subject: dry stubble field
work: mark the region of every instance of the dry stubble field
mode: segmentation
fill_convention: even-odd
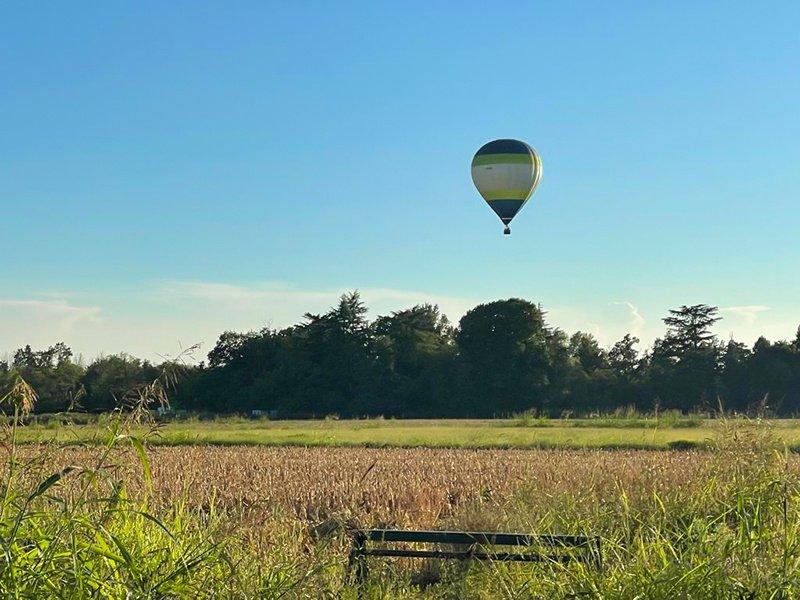
[[[253,524],[277,512],[310,525],[333,518],[364,526],[436,527],[460,514],[461,509],[476,502],[499,506],[521,492],[557,496],[568,493],[576,497],[609,498],[624,490],[636,497],[640,492],[677,494],[697,485],[709,462],[709,453],[698,451],[502,450],[289,447],[217,446],[154,447],[148,451],[153,483],[153,500],[165,506],[181,501],[192,507],[204,507],[240,511]],[[131,451],[116,456],[114,464],[124,472],[134,494],[142,491],[142,469]],[[98,449],[69,447],[59,450],[59,459],[64,465],[89,462]]]
[[[371,598],[642,598],[795,597],[800,588],[800,462],[767,424],[737,425],[721,432],[709,450],[556,450],[219,446],[138,447],[123,434],[112,446],[21,446],[17,457],[35,459],[19,469],[7,521],[18,539],[15,556],[31,573],[24,582],[32,591],[19,597],[37,597],[44,585],[64,590],[64,581],[76,581],[101,598],[139,590],[128,597],[355,598],[358,590],[344,579],[350,529],[373,526],[601,535],[604,546],[604,569],[573,565],[508,566],[477,565],[465,571],[458,564],[433,565],[401,560],[376,561],[365,595]],[[48,475],[68,465],[78,465],[44,493],[38,492]],[[40,553],[55,564],[43,584]],[[48,540],[33,555],[27,541],[32,535]],[[7,589],[20,589],[19,575],[0,582]],[[62,554],[48,554],[57,542],[72,548]]]

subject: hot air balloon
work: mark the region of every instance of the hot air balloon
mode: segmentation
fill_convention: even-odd
[[[510,234],[509,224],[534,192],[542,176],[542,163],[538,154],[531,146],[524,142],[511,139],[499,139],[483,145],[474,156],[471,169],[473,182],[481,195],[505,225],[504,234]]]

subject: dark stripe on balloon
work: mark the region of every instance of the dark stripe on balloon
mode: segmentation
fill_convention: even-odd
[[[531,150],[528,145],[517,140],[507,139],[503,139],[490,142],[481,147],[476,154],[476,156],[487,154],[531,154]]]
[[[524,203],[525,201],[509,199],[501,199],[497,200],[486,201],[488,204],[501,219],[510,221],[518,212]]]

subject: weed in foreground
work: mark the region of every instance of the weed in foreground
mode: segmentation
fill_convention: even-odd
[[[620,598],[792,598],[800,596],[800,487],[797,464],[767,422],[723,421],[707,452],[500,451],[298,448],[293,449],[181,448],[149,450],[148,443],[160,430],[148,420],[148,404],[166,401],[166,384],[161,380],[130,395],[106,424],[102,443],[79,449],[52,444],[21,448],[17,429],[36,400],[35,393],[20,379],[2,400],[12,413],[2,441],[7,456],[0,489],[0,596],[18,598],[356,598],[359,590],[343,583],[348,527],[379,525],[595,534],[603,538],[603,569],[590,564],[507,565],[376,561],[363,593],[366,598]],[[334,517],[343,525],[326,536],[311,536],[309,524]]]
[[[17,436],[20,424],[33,408],[37,395],[20,376],[0,402],[12,412],[1,442],[7,455],[0,490],[0,598],[279,598],[301,589],[313,573],[322,570],[327,563],[312,556],[302,563],[295,556],[272,551],[273,564],[257,562],[251,548],[226,540],[224,519],[212,505],[197,508],[185,499],[174,499],[169,509],[151,511],[152,476],[146,441],[159,433],[153,422],[141,434],[152,404],[166,402],[166,379],[159,379],[127,396],[108,423],[104,444],[87,449],[80,463],[51,469],[60,463],[61,447],[51,444],[21,450]],[[135,498],[129,495],[124,474],[131,455],[137,458],[143,484]]]

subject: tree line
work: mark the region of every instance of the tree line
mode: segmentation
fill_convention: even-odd
[[[223,332],[203,363],[182,366],[172,391],[173,409],[213,413],[269,413],[283,417],[359,416],[424,417],[494,417],[529,411],[555,416],[584,415],[632,406],[641,411],[676,409],[684,412],[723,409],[736,412],[763,411],[784,415],[800,413],[800,327],[794,340],[771,342],[762,337],[751,347],[733,340],[720,341],[711,328],[720,319],[718,307],[702,304],[675,308],[663,319],[666,329],[649,350],[640,350],[638,339],[630,333],[606,349],[591,334],[579,331],[571,335],[547,324],[545,311],[538,304],[516,298],[481,304],[465,314],[455,326],[434,305],[422,304],[370,320],[358,292],[343,294],[338,304],[323,314],[307,313],[299,324],[281,330],[269,328],[250,332]],[[125,354],[101,356],[84,366],[62,342],[44,350],[18,349],[9,360],[0,361],[0,386],[10,386],[17,375],[26,379],[39,394],[39,412],[58,412],[69,408],[99,413],[116,407],[130,392],[156,379],[165,367]]]

